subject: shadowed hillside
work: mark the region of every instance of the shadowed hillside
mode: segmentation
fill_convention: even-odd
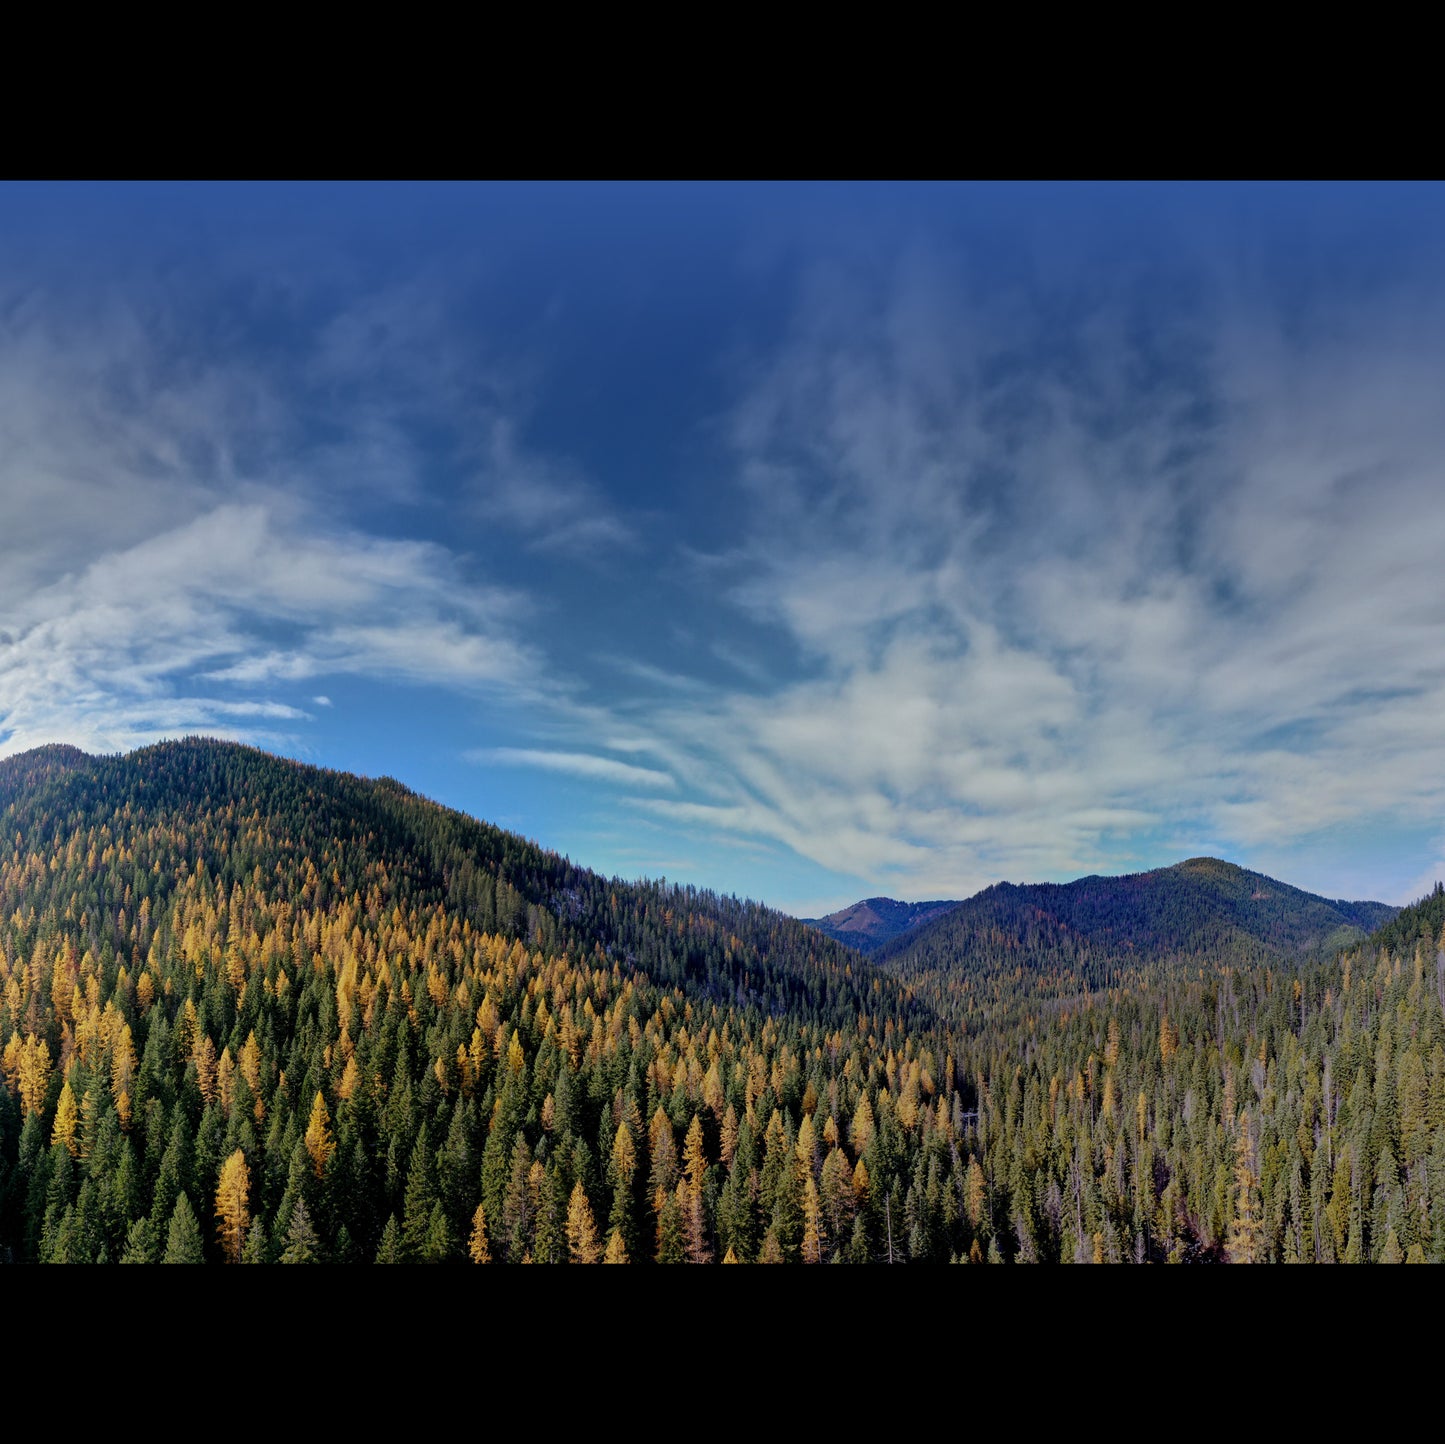
[[[1114,968],[1158,962],[1254,963],[1295,958],[1312,951],[1330,951],[1359,942],[1398,911],[1382,903],[1331,901],[1215,858],[1195,858],[1165,869],[1117,877],[1090,876],[1067,884],[996,884],[879,950],[875,961],[900,975],[915,979],[957,971],[980,972],[1018,966],[1067,966],[1093,987],[1105,984]]]

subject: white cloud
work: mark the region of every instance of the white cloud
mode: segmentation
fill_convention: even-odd
[[[527,767],[556,772],[632,787],[675,788],[676,780],[666,773],[619,762],[614,759],[583,753],[502,747],[487,749],[474,749],[466,754],[468,760],[479,764]]]
[[[439,547],[327,531],[290,502],[223,507],[129,547],[103,554],[80,572],[60,578],[0,613],[8,643],[0,645],[0,751],[11,753],[61,736],[104,751],[133,746],[162,731],[211,729],[218,719],[305,720],[307,713],[275,699],[196,697],[185,690],[200,680],[258,688],[326,675],[382,677],[522,697],[544,696],[556,689],[545,680],[535,654],[514,635],[513,624],[524,611],[521,599],[501,590],[465,587],[450,556]],[[293,637],[283,650],[264,640],[280,627]]]

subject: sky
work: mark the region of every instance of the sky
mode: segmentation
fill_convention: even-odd
[[[198,732],[405,784],[612,875],[668,877],[815,916],[865,896],[959,899],[987,885],[1136,871],[1215,854],[1327,896],[1410,902],[1445,875],[1445,188],[1389,185],[734,184],[0,185],[0,757],[53,741],[107,753]]]

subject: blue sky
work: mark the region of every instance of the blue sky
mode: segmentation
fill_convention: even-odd
[[[1136,870],[1213,852],[1327,895],[1410,901],[1445,869],[1445,192],[1436,186],[496,185],[0,186],[0,755],[56,740],[108,752],[191,731],[232,736],[323,765],[391,776],[611,874],[668,876],[814,913],[878,892],[909,899],[966,895],[986,884]]]

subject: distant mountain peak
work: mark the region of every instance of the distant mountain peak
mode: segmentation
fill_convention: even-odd
[[[909,903],[882,896],[876,896],[862,900],[823,918],[800,920],[824,934],[861,952],[872,952],[898,936],[943,914],[959,904],[954,900],[939,900]]]

